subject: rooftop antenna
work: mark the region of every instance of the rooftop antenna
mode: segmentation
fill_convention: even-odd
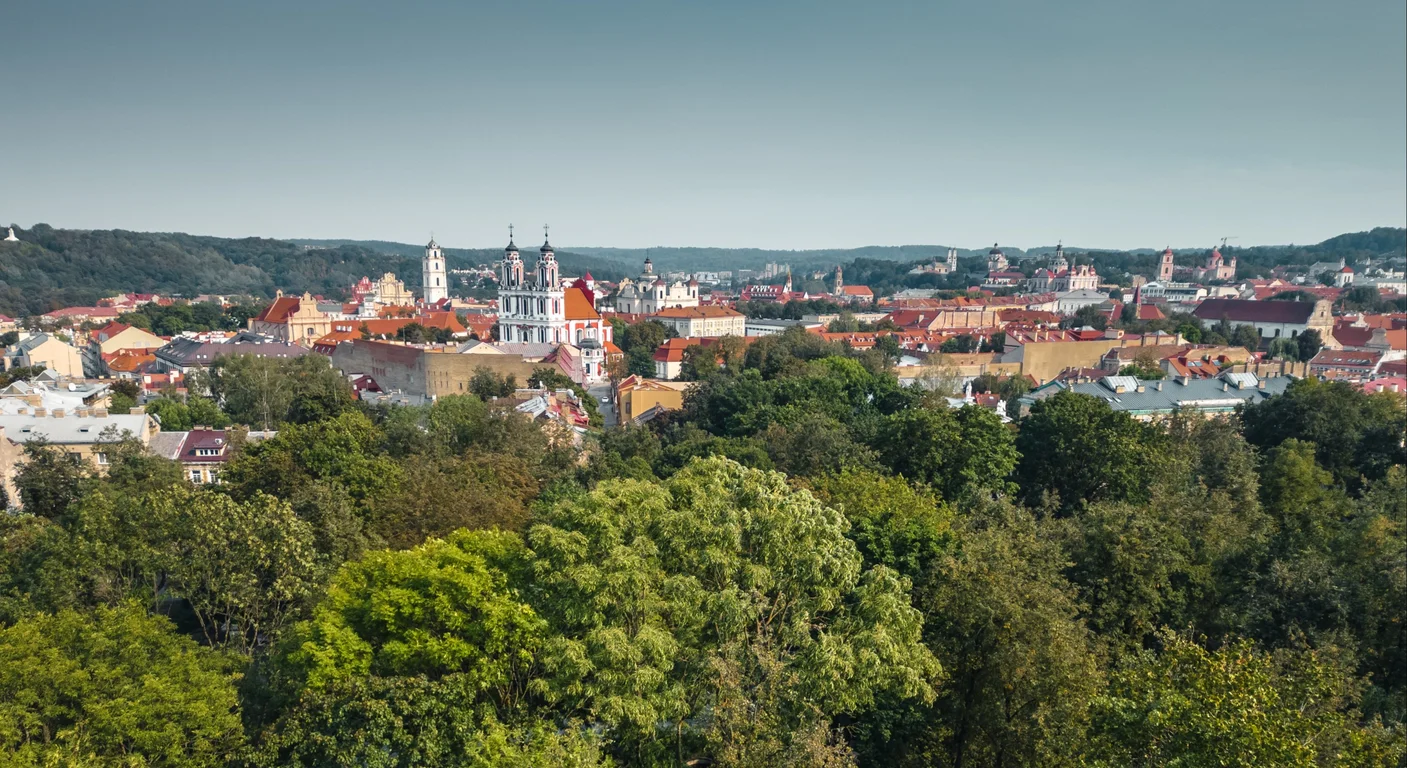
[[[1221,238],[1221,246],[1224,250],[1227,246],[1228,240],[1238,239],[1238,236],[1227,236]]]

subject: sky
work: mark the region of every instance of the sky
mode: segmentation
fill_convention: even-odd
[[[531,243],[549,222],[555,246],[704,246],[800,249],[912,244],[1041,246],[1057,241],[1091,247],[1205,247],[1226,236],[1238,245],[1318,242],[1339,233],[1407,224],[1407,3],[1397,0],[946,2],[713,0],[450,2],[96,2],[15,2],[0,10],[0,222],[240,236],[378,239],[484,248],[504,243],[509,222]]]

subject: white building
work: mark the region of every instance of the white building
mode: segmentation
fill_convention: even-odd
[[[583,369],[588,379],[603,376],[606,344],[612,341],[612,326],[604,320],[594,306],[594,293],[587,289],[584,280],[564,289],[560,284],[558,266],[551,243],[544,241],[533,275],[524,275],[524,264],[511,237],[500,266],[498,332],[500,342],[518,343],[570,344],[581,349]]]
[[[1056,296],[1057,306],[1056,311],[1061,314],[1073,314],[1085,306],[1097,306],[1109,300],[1108,295],[1096,290],[1084,289],[1061,292]]]
[[[668,308],[655,314],[652,318],[673,329],[680,338],[703,337],[719,337],[727,335],[745,336],[747,319],[743,314],[731,308],[710,305],[678,308]]]
[[[426,304],[432,304],[447,298],[447,289],[448,277],[445,267],[445,258],[438,244],[433,239],[427,244],[422,266],[422,275],[423,279],[422,294],[423,299]]]
[[[669,284],[661,277],[655,275],[652,262],[647,258],[644,263],[644,269],[638,280],[625,279],[621,281],[615,299],[616,312],[632,314],[655,314],[666,308],[686,307],[697,307],[699,303],[699,282],[692,278],[686,283],[678,281]]]

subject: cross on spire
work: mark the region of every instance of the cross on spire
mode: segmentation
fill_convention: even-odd
[[[513,236],[514,228],[513,224],[509,223],[508,227],[510,234],[510,242],[514,241],[513,240]]]
[[[544,234],[544,236],[545,242],[548,238],[549,226],[545,223],[543,226]]]

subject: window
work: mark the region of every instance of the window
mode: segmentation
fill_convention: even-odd
[[[104,452],[100,452],[96,454],[97,459],[97,463],[101,466],[107,466],[110,462],[109,455]]]
[[[197,456],[216,456],[220,455],[220,449],[216,448],[198,448],[195,452]]]
[[[214,469],[210,469],[208,472],[209,482],[217,484],[220,482],[219,478],[218,471]]]
[[[191,469],[190,472],[190,478],[191,482],[196,483],[202,483],[201,470],[199,469]]]

